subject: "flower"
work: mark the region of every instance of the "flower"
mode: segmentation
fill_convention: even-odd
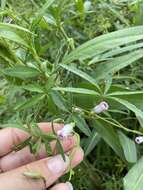
[[[135,138],[135,142],[138,144],[139,144],[143,143],[143,137],[141,136],[139,136]]]
[[[89,11],[91,7],[91,2],[88,0],[86,1],[85,1],[84,5],[84,9],[85,11]]]
[[[109,106],[107,102],[104,101],[102,102],[93,108],[93,112],[97,113],[98,114],[109,109]]]
[[[71,135],[72,135],[74,126],[75,126],[75,123],[71,123],[64,125],[64,126],[61,130],[57,131],[57,135],[62,138],[66,138]]]

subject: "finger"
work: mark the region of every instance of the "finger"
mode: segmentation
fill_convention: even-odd
[[[5,155],[10,152],[11,152],[11,151],[14,146],[27,139],[29,135],[25,132],[19,129],[15,128],[7,128],[0,130],[0,157],[4,156]],[[40,123],[38,124],[42,131],[47,132],[47,133],[52,131],[51,123]],[[54,127],[55,131],[56,131],[62,128],[64,126],[61,124],[54,124]]]
[[[51,186],[54,182],[68,170],[70,162],[69,163],[69,158],[66,157],[66,161],[65,163],[60,154],[52,157],[37,161],[30,164],[26,165],[14,170],[0,175],[0,187],[4,187],[2,188],[6,190],[12,189],[11,190],[37,190],[42,190],[46,187],[44,186],[48,187]],[[71,166],[74,167],[80,163],[83,159],[83,152],[81,148],[76,148],[74,151],[74,153],[72,161]],[[39,173],[44,177],[45,181],[41,179],[34,179],[21,175],[25,172],[32,172]],[[3,182],[7,181],[6,182],[6,183]]]
[[[51,188],[49,189],[52,190],[73,190],[73,187],[71,183],[69,182],[65,183],[62,183],[58,184]]]
[[[3,172],[8,171],[21,166],[29,163],[36,160],[45,158],[47,156],[46,151],[44,145],[43,145],[39,153],[38,158],[37,156],[35,157],[30,151],[29,147],[27,147],[17,152],[12,152],[9,154],[5,156],[0,159],[0,168]],[[73,148],[76,144],[77,139],[74,135],[63,140],[61,143],[64,151],[66,152]],[[54,140],[51,144],[51,146],[53,154],[56,154],[57,152],[56,147],[56,143]]]

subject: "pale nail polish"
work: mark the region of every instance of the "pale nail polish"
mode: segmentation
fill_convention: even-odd
[[[66,182],[67,187],[68,185],[69,190],[73,190],[73,187],[71,183],[70,182]]]
[[[69,164],[69,160],[68,156],[65,156],[66,160],[67,161],[64,161],[61,155],[58,155],[53,157],[48,161],[47,165],[48,163],[48,167],[50,171],[54,174],[58,174],[63,172],[67,169]]]

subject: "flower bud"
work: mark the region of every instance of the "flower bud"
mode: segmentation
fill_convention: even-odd
[[[93,112],[97,113],[98,114],[109,109],[109,106],[107,102],[104,101],[102,102],[93,108]]]
[[[64,126],[61,130],[57,131],[57,135],[62,138],[66,138],[71,135],[72,135],[74,126],[75,126],[75,123],[71,123],[64,125]]]
[[[82,111],[82,109],[77,107],[72,107],[72,109],[74,112],[81,113]]]
[[[85,11],[89,11],[91,7],[91,2],[88,0],[86,1],[85,1],[84,5],[84,9]]]
[[[135,138],[135,142],[138,144],[139,144],[143,143],[143,137],[141,136],[139,136]]]

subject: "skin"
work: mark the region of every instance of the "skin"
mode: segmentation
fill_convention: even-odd
[[[50,190],[69,190],[68,184],[64,183],[58,184],[52,187],[51,187],[57,180],[59,178],[63,175],[69,170],[67,166],[64,171],[62,171],[57,174],[51,173],[48,167],[49,161],[57,156],[57,153],[54,140],[51,144],[53,155],[52,157],[46,157],[46,153],[43,146],[39,152],[39,156],[35,158],[30,152],[28,147],[25,148],[17,152],[12,152],[12,148],[27,138],[28,134],[18,129],[12,128],[8,128],[0,130],[0,172],[1,170],[0,179],[0,185],[1,189],[7,190],[11,189],[12,190],[43,190],[47,187]],[[76,146],[76,138],[73,136],[71,136],[62,140],[62,145],[64,150],[67,155],[72,154],[74,151],[74,155],[71,162],[71,165],[73,168],[79,164],[83,159],[83,150],[79,147]],[[45,181],[41,178],[36,180],[27,177],[22,174],[28,171],[35,171],[40,173],[44,177]],[[38,123],[39,127],[46,133],[47,133],[52,131],[50,123]],[[63,125],[59,124],[54,124],[55,131],[62,129]]]

